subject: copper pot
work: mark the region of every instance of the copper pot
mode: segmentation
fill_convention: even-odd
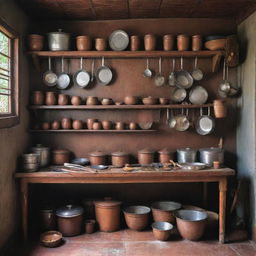
[[[72,125],[72,120],[69,118],[63,118],[61,122],[62,129],[71,129]]]
[[[86,105],[98,105],[98,98],[94,96],[88,96],[86,101]]]
[[[120,229],[120,210],[121,202],[117,201],[96,201],[95,204],[96,219],[99,224],[99,227],[100,231],[107,232],[112,232],[116,231]]]
[[[123,167],[127,164],[129,164],[129,154],[125,152],[119,151],[117,152],[113,152],[112,155],[112,165],[118,167]]]
[[[45,209],[41,209],[39,213],[40,215],[40,223],[41,231],[45,231],[54,230],[56,229],[56,219],[55,210],[52,208],[43,208]]]
[[[227,109],[223,100],[214,100],[213,103],[214,112],[215,118],[225,118],[227,114]]]
[[[32,101],[33,105],[43,105],[44,103],[44,93],[41,91],[35,91],[33,92],[33,96]]]
[[[92,126],[92,129],[95,130],[101,130],[102,129],[102,125],[101,122],[97,121],[98,122],[94,122]]]
[[[137,128],[137,123],[133,122],[130,122],[129,125],[129,129],[132,130],[136,130]]]
[[[169,34],[168,35],[164,35],[163,38],[163,47],[164,51],[169,51],[173,50],[174,46],[174,36]]]
[[[29,50],[34,51],[41,51],[43,49],[44,37],[40,35],[36,34],[30,34],[28,37],[28,42]]]
[[[154,236],[157,240],[164,241],[168,240],[171,234],[172,228],[173,230],[173,225],[167,222],[155,222],[152,224],[152,228]]]
[[[134,96],[126,96],[124,99],[124,103],[127,105],[134,105],[138,103],[138,97]]]
[[[144,165],[148,165],[153,163],[154,161],[154,151],[153,151],[149,149],[144,149],[139,151],[138,152],[138,160],[139,164]]]
[[[108,120],[103,120],[102,123],[103,129],[106,130],[110,130],[112,127],[112,122]]]
[[[107,41],[103,38],[96,38],[95,41],[95,49],[98,51],[105,51],[107,47]]]
[[[82,129],[83,128],[83,124],[81,120],[74,120],[72,124],[73,129],[78,130]]]
[[[51,124],[51,129],[56,130],[60,129],[60,127],[61,125],[59,121],[53,121]]]
[[[55,105],[56,103],[56,97],[54,92],[46,92],[46,97],[45,101],[46,105]]]
[[[89,153],[89,157],[91,165],[105,165],[106,163],[106,154],[100,151],[97,151]]]
[[[167,98],[162,98],[164,97],[160,98],[159,97],[159,101],[161,105],[168,105],[169,103],[169,99]]]
[[[155,50],[156,46],[156,36],[152,34],[148,34],[144,36],[144,47],[146,51],[151,51]]]
[[[41,128],[44,130],[49,130],[51,126],[50,122],[44,122],[41,124]]]
[[[161,149],[163,150],[158,151],[159,155],[159,162],[164,164],[165,163],[169,163],[171,159],[172,161],[173,159],[173,153],[166,149]]]
[[[85,233],[87,234],[91,234],[95,232],[95,227],[96,221],[93,219],[86,219],[85,222]]]
[[[193,35],[192,38],[192,51],[198,51],[202,50],[202,36],[200,35]]]
[[[178,35],[177,38],[177,47],[178,51],[185,51],[189,49],[189,37],[188,35],[180,34],[182,35]]]
[[[140,47],[140,40],[139,36],[135,35],[132,35],[130,38],[130,43],[131,51],[138,51]]]
[[[93,129],[93,123],[97,121],[97,119],[92,118],[88,118],[90,119],[87,119],[87,127],[90,131],[91,130]]]
[[[65,163],[69,163],[70,157],[70,151],[66,150],[53,150],[52,153],[52,163],[55,165],[63,165]]]
[[[116,122],[115,127],[116,130],[124,130],[125,128],[125,124],[122,122],[118,122],[120,121]]]
[[[91,50],[92,45],[91,40],[92,39],[88,36],[77,36],[76,39],[76,46],[78,51],[87,51]]]
[[[72,96],[71,99],[71,104],[74,105],[80,105],[81,103],[81,97],[77,96]]]
[[[69,100],[69,99],[68,95],[64,94],[59,94],[58,97],[58,105],[67,105]]]

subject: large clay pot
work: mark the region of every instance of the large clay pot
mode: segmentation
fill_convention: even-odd
[[[153,163],[154,161],[154,151],[153,151],[149,149],[145,149],[138,151],[138,163],[142,165],[148,165]]]
[[[138,51],[140,47],[140,40],[139,36],[135,35],[132,35],[130,39],[130,43],[131,51]]]
[[[69,99],[68,95],[64,94],[59,94],[58,97],[58,105],[67,105],[69,100]]]
[[[154,51],[156,47],[156,36],[151,34],[148,34],[144,36],[144,47],[146,51]]]
[[[127,164],[129,164],[129,154],[125,152],[119,151],[117,152],[113,152],[112,155],[112,165],[118,167],[123,167]]]
[[[51,129],[56,130],[60,129],[60,122],[58,121],[53,121],[51,124]]]
[[[168,35],[164,35],[163,40],[163,47],[164,51],[169,51],[173,50],[174,46],[174,36],[169,34]]]
[[[65,163],[69,163],[70,157],[70,151],[66,150],[53,150],[52,153],[52,163],[55,165],[63,165]]]
[[[46,92],[46,97],[45,101],[46,105],[55,105],[56,103],[56,97],[54,92]]]
[[[28,37],[28,42],[29,50],[34,51],[41,51],[43,48],[44,37],[40,35],[36,34],[30,34]]]
[[[78,130],[82,129],[83,128],[83,124],[81,120],[74,120],[72,124],[73,129]]]
[[[105,165],[106,163],[106,154],[104,152],[98,151],[93,152],[89,153],[89,157],[91,165]]]
[[[107,41],[103,38],[96,38],[95,41],[95,49],[98,51],[105,51],[107,47]]]
[[[72,96],[71,99],[71,104],[76,106],[81,104],[81,97],[77,96]]]
[[[33,92],[33,96],[32,101],[33,105],[43,105],[44,103],[44,93],[41,91],[35,91]]]
[[[91,118],[87,119],[87,128],[90,130],[94,129],[93,128],[93,123],[97,121],[98,120],[94,118]]]
[[[62,129],[71,129],[72,125],[72,120],[69,118],[63,118],[61,122]]]
[[[180,34],[182,35],[178,35],[177,38],[177,47],[178,51],[185,51],[189,50],[189,37],[188,35]]]
[[[91,50],[92,45],[91,42],[91,38],[88,36],[77,36],[76,39],[76,46],[78,51],[87,51]]]

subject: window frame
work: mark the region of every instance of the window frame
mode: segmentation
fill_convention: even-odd
[[[19,117],[20,112],[19,105],[20,100],[19,99],[19,36],[17,32],[12,28],[0,17],[0,31],[6,35],[10,38],[10,45],[11,49],[10,53],[11,59],[11,65],[10,69],[11,73],[11,85],[10,83],[11,95],[10,99],[11,101],[11,113],[0,113],[0,129],[5,128],[9,128],[18,125],[20,120]]]

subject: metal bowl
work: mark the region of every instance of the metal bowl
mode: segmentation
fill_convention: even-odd
[[[171,230],[173,229],[173,225],[167,222],[155,222],[152,224],[152,228],[154,228],[162,231],[166,231]]]
[[[106,165],[92,165],[91,168],[99,170],[103,170],[108,168],[108,166]]]
[[[209,217],[208,216],[206,212],[199,211],[195,210],[180,210],[175,213],[175,217],[189,222],[195,222],[205,220]]]
[[[154,236],[157,240],[164,241],[168,240],[171,234],[171,230],[173,229],[173,225],[167,222],[154,222],[152,225],[153,232]]]
[[[152,210],[148,207],[144,206],[131,206],[127,207],[125,210],[124,208],[124,212],[132,214],[147,214]]]
[[[72,160],[71,163],[74,164],[83,165],[84,166],[89,164],[90,162],[88,158],[76,158]]]
[[[206,166],[206,164],[199,162],[194,162],[192,163],[184,163],[180,164],[181,168],[181,169],[188,170],[200,170],[205,168]]]
[[[171,201],[157,201],[152,203],[151,208],[157,209],[163,211],[174,211],[180,209],[182,205],[180,203]]]

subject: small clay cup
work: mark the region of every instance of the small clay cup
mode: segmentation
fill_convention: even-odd
[[[101,100],[101,104],[104,105],[111,105],[113,103],[112,99],[108,98],[104,98]]]
[[[98,98],[94,96],[88,96],[86,101],[86,105],[98,105]]]
[[[54,92],[46,92],[46,96],[45,101],[46,105],[55,105],[56,103],[56,97]]]
[[[146,51],[151,51],[155,50],[156,46],[156,36],[152,34],[148,34],[144,36],[144,47]]]
[[[51,129],[56,130],[60,129],[60,127],[61,125],[59,121],[53,121],[51,124]]]
[[[95,232],[95,228],[96,220],[92,219],[88,219],[86,220],[85,221],[85,233],[87,234],[91,234]]]
[[[198,51],[202,50],[202,43],[203,45],[202,40],[202,36],[200,35],[193,35],[192,38],[192,51]]]
[[[173,50],[174,46],[174,36],[169,34],[165,35],[163,37],[163,47],[164,51],[169,51]]]
[[[103,120],[102,123],[103,129],[106,130],[110,130],[112,127],[112,122],[108,120]]]
[[[69,100],[69,99],[68,95],[64,94],[59,94],[58,97],[58,105],[67,105]]]
[[[122,122],[116,122],[115,127],[116,130],[124,130],[125,128],[125,124]]]
[[[51,126],[50,122],[43,122],[41,125],[41,129],[45,130],[49,130]]]
[[[177,38],[177,47],[178,51],[185,51],[189,49],[189,37],[188,35],[180,34],[182,35],[178,35]]]
[[[171,234],[172,228],[173,230],[173,225],[167,222],[155,222],[152,224],[152,228],[154,236],[157,240],[164,241],[168,240]]]
[[[92,118],[88,118],[90,119],[87,119],[87,127],[90,131],[91,130],[93,129],[93,123],[97,121],[97,119]]]
[[[137,128],[137,123],[133,122],[130,122],[129,125],[129,129],[132,130],[136,130]]]
[[[83,124],[81,120],[74,120],[72,124],[73,129],[78,130],[82,129],[83,128]]]
[[[130,45],[131,51],[138,51],[140,47],[140,39],[138,35],[132,35],[130,38]]]
[[[32,101],[33,105],[43,105],[44,103],[44,93],[41,91],[34,91],[33,94]]]
[[[95,130],[101,130],[102,129],[102,125],[101,122],[97,121],[98,122],[94,122],[92,126],[92,129]]]
[[[105,51],[107,47],[107,41],[103,38],[96,38],[95,41],[95,49],[98,51]]]
[[[91,50],[92,46],[91,39],[89,36],[77,36],[76,39],[76,46],[78,51],[87,51]]]
[[[138,97],[134,96],[126,96],[124,99],[124,103],[127,105],[134,105],[138,103]]]
[[[61,122],[61,125],[62,129],[71,129],[72,125],[72,120],[69,118],[63,118]]]
[[[30,34],[28,37],[28,42],[29,50],[34,51],[41,51],[43,49],[44,37],[40,35],[36,34]]]
[[[161,105],[168,105],[169,103],[169,99],[167,98],[159,98],[159,101]]]
[[[76,106],[81,104],[81,97],[79,96],[72,96],[71,99],[71,104]]]

